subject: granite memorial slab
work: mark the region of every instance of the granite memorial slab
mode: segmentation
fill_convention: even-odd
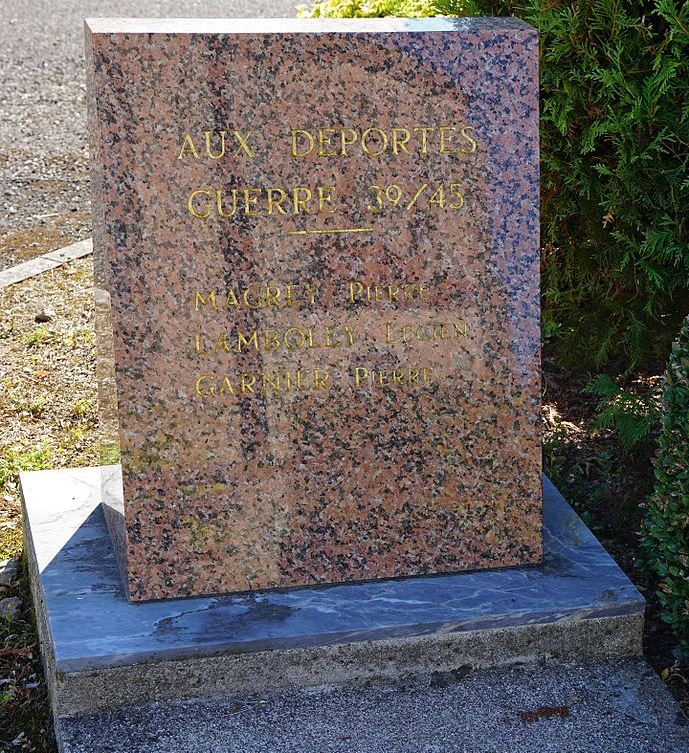
[[[423,19],[237,21],[217,20],[93,20],[86,22],[101,417],[105,429],[103,495],[105,515],[130,599],[137,601],[540,564],[543,554],[539,414],[538,40],[535,29],[516,19]]]

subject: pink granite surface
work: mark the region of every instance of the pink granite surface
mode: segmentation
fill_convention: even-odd
[[[101,395],[106,433],[104,461],[122,460],[122,476],[105,480],[106,516],[133,601],[540,563],[542,552],[539,417],[539,283],[537,37],[535,30],[515,19],[385,20],[356,23],[92,21],[87,28]],[[325,187],[321,213],[293,213],[292,189]],[[291,155],[290,129],[306,130],[315,135],[315,149],[304,158]],[[268,215],[267,188],[282,188],[288,197]],[[223,211],[231,213],[235,188],[239,207],[231,217],[218,217],[216,190],[223,191]],[[215,155],[226,131],[225,154],[217,160],[206,156],[205,130]],[[383,187],[384,208],[377,210],[374,184]],[[324,155],[318,155],[318,128],[325,130]]]

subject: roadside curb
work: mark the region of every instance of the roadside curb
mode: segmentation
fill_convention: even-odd
[[[0,272],[0,290],[51,269],[57,268],[68,262],[84,257],[92,252],[92,239],[89,238],[56,250],[9,268]]]

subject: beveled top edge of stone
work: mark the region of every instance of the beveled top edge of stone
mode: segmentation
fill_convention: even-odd
[[[387,17],[383,18],[349,18],[343,19],[311,18],[85,18],[85,28],[92,34],[238,34],[363,33],[436,32],[470,32],[484,29],[505,30],[536,30],[532,26],[515,17],[468,17],[460,18],[448,17],[414,18]]]

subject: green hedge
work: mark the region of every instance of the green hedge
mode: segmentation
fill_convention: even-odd
[[[347,17],[367,17],[365,18],[392,16],[413,17],[423,17],[437,15],[437,8],[434,0],[374,0],[370,1],[362,0],[326,0],[322,2],[316,2],[313,6],[299,5],[299,16],[340,18]]]
[[[612,361],[629,370],[666,359],[672,338],[689,310],[689,5],[675,1],[584,0],[574,3],[555,0],[441,0],[434,4],[425,2],[329,0],[317,3],[301,14],[328,17],[398,15],[518,15],[539,28],[541,39],[542,227],[543,255],[543,322],[545,335],[557,338],[564,360],[586,367],[600,367]]]
[[[642,546],[648,566],[658,578],[660,584],[658,594],[664,610],[663,618],[674,627],[683,638],[685,649],[689,648],[689,317],[684,323],[673,346],[669,364],[665,375],[664,410],[655,474],[656,482],[654,493],[647,506],[642,533]]]

